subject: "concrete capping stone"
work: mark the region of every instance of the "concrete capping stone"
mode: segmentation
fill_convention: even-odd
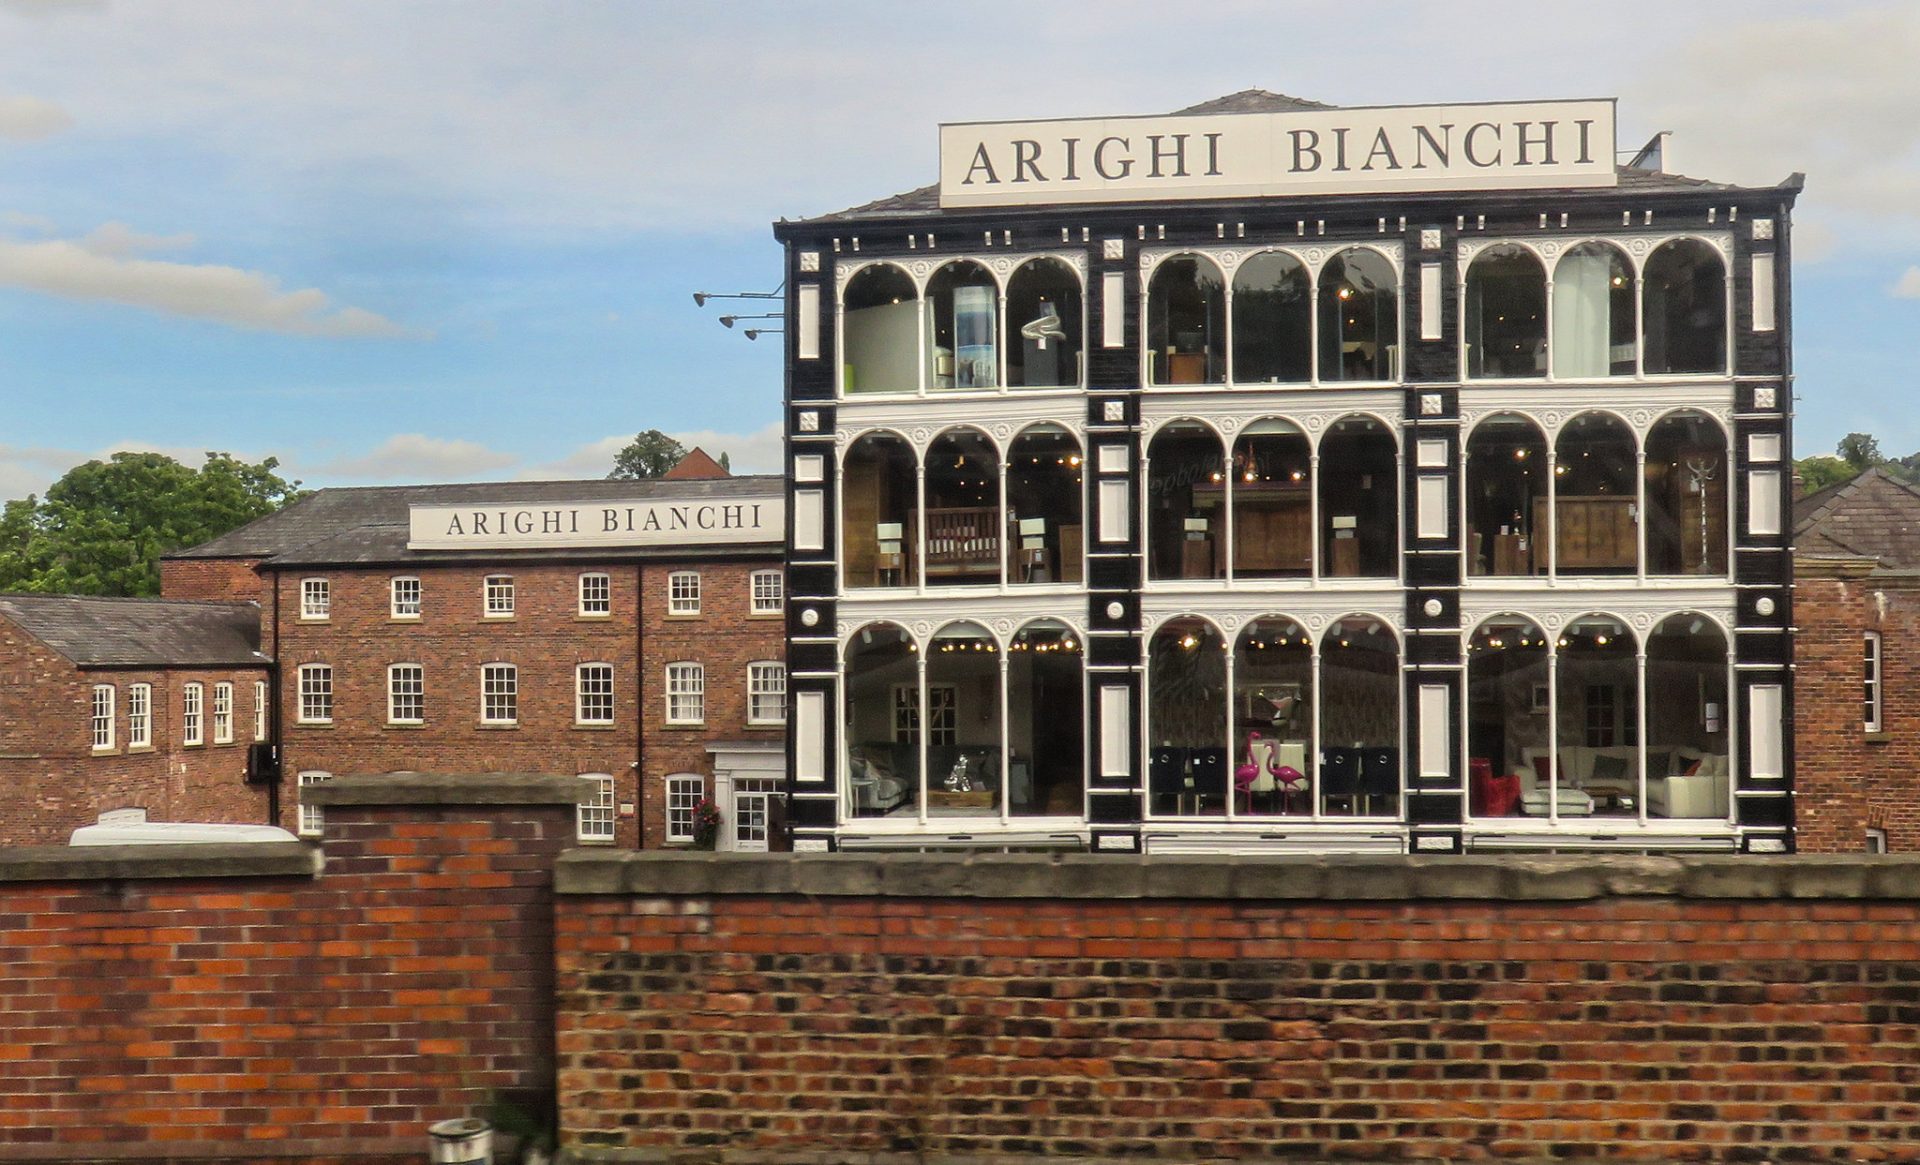
[[[385,774],[338,776],[327,782],[300,789],[302,801],[321,806],[560,805],[575,806],[591,800],[596,791],[578,777],[557,775],[496,773],[476,774],[393,773]]]
[[[1487,856],[1385,855],[1253,857],[1241,855],[1155,856],[937,853],[773,854],[577,849],[562,856],[556,871],[556,892],[571,895],[706,896],[759,895],[826,897],[1100,900],[1143,899],[1345,901],[1584,901],[1647,897],[1718,900],[1920,900],[1920,855],[1795,855],[1786,857],[1589,855]]]
[[[0,847],[0,882],[26,882],[270,877],[289,876],[312,877],[321,873],[323,858],[319,847],[297,841],[271,841],[64,847]]]

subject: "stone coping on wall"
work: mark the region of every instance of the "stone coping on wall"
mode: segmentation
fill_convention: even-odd
[[[598,790],[578,777],[547,774],[496,773],[466,774],[403,772],[399,773],[336,776],[325,782],[304,786],[300,791],[302,802],[319,806],[576,805],[592,801]]]
[[[555,888],[562,895],[716,896],[736,895],[1083,900],[1144,899],[1383,901],[1455,900],[1568,901],[1647,897],[1714,900],[1861,899],[1911,900],[1920,894],[1920,856],[1798,855],[1784,857],[1575,855],[1475,857],[1365,855],[1309,857],[1175,856],[907,853],[881,854],[723,854],[704,852],[571,850],[558,860]]]
[[[319,847],[298,841],[239,842],[84,846],[0,847],[0,882],[29,882],[294,876],[311,877],[320,874],[323,858]]]

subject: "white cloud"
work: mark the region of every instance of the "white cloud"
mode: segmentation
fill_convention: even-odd
[[[1909,266],[1888,293],[1897,298],[1920,299],[1920,265]]]
[[[397,338],[410,333],[389,319],[357,307],[335,305],[325,293],[313,288],[285,292],[273,276],[223,265],[186,263],[135,258],[134,252],[183,245],[191,241],[185,235],[168,238],[142,235],[118,223],[109,223],[81,240],[22,241],[0,238],[0,283],[77,300],[114,302],[156,312],[199,319],[241,329],[326,338]]]
[[[25,141],[44,139],[64,131],[72,126],[74,120],[65,110],[47,101],[27,96],[0,96],[0,139]]]
[[[313,473],[330,478],[352,478],[399,484],[488,479],[518,462],[517,457],[469,440],[438,438],[416,433],[391,436],[372,451],[360,457],[339,459],[313,467]]]

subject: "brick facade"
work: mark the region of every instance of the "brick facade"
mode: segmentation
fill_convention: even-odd
[[[1920,578],[1908,572],[1873,572],[1870,562],[1813,564],[1800,562],[1795,597],[1797,670],[1794,733],[1799,769],[1796,815],[1799,847],[1808,852],[1860,852],[1868,847],[1868,829],[1883,830],[1889,851],[1920,851],[1920,801],[1915,795],[1920,759],[1920,665],[1912,646],[1920,641]],[[1864,638],[1867,631],[1880,634],[1881,721],[1877,732],[1867,730],[1864,705]]]
[[[615,778],[616,846],[663,845],[667,774],[700,773],[712,791],[711,743],[767,736],[778,741],[783,728],[747,725],[746,662],[782,659],[781,617],[749,614],[750,573],[778,568],[778,559],[683,560],[668,564],[598,561],[583,556],[563,563],[471,563],[267,571],[279,615],[274,635],[282,678],[283,771],[291,789],[305,772],[360,774],[400,771],[601,774]],[[701,662],[706,674],[705,719],[694,726],[666,725],[665,668],[675,661]],[[614,713],[609,725],[576,722],[576,667],[587,662],[612,665]],[[517,721],[510,726],[482,723],[482,668],[489,664],[513,664],[517,675]],[[419,725],[388,722],[388,668],[398,662],[422,667],[425,711]],[[301,722],[300,668],[308,663],[332,666],[333,712],[330,725]],[[697,616],[668,615],[668,574],[686,570],[700,575],[701,609]],[[580,614],[579,579],[590,572],[609,576],[610,614]],[[398,619],[391,614],[390,583],[396,576],[420,579],[420,617]],[[326,621],[301,620],[301,585],[308,577],[328,580],[331,606]],[[510,575],[514,593],[512,617],[490,617],[483,612],[485,578]]]
[[[81,667],[0,617],[0,685],[7,692],[0,713],[0,845],[64,844],[74,828],[93,823],[104,810],[142,808],[155,821],[268,822],[269,791],[246,783],[247,747],[254,739],[256,682],[268,682],[269,669],[138,669]],[[93,748],[92,703],[95,685],[109,686],[114,690],[112,746]],[[130,745],[130,694],[135,684],[149,685],[149,745]],[[183,740],[184,691],[188,684],[201,684],[201,745],[188,745]],[[232,684],[231,740],[216,740],[214,713],[216,686]]]
[[[185,558],[171,557],[161,559],[159,565],[162,597],[173,599],[265,601],[265,588],[257,569],[259,558]]]

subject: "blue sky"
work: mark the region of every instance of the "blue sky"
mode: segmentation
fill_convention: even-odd
[[[1252,86],[1348,105],[1617,95],[1623,148],[1672,129],[1672,167],[1698,176],[1763,185],[1806,171],[1796,235],[1797,452],[1826,452],[1848,430],[1874,431],[1890,455],[1920,450],[1905,349],[1920,325],[1920,6],[1910,3],[1609,3],[1604,21],[1584,2],[1116,3],[586,3],[0,0],[0,498],[40,489],[74,463],[124,447],[277,457],[310,485],[602,474],[632,432],[655,427],[733,455],[737,469],[776,467],[779,347],[720,327],[692,290],[772,289],[780,277],[770,220],[822,213],[932,181],[940,121],[1159,112]]]

